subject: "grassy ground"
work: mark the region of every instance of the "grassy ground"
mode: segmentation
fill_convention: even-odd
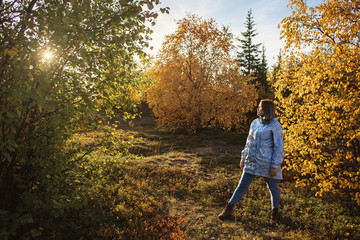
[[[282,195],[279,223],[273,228],[268,225],[270,214],[270,195],[264,180],[260,178],[255,179],[242,200],[237,204],[233,218],[227,221],[222,222],[217,217],[231,196],[241,176],[239,165],[241,151],[246,139],[246,135],[225,133],[219,130],[205,130],[195,135],[172,133],[164,129],[157,129],[152,118],[147,118],[140,121],[135,121],[131,126],[127,125],[118,126],[124,131],[118,133],[129,139],[133,139],[134,143],[129,149],[132,156],[118,157],[120,161],[126,161],[126,175],[124,182],[136,184],[140,190],[150,194],[164,203],[164,210],[169,212],[173,216],[185,219],[184,230],[190,239],[353,239],[360,238],[360,225],[359,208],[349,202],[345,202],[330,196],[321,198],[315,198],[312,192],[302,188],[295,188],[294,183],[285,179],[279,183]]]

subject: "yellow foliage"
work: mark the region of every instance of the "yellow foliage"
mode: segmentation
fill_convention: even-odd
[[[9,49],[7,47],[4,51],[4,56],[8,56],[7,55],[11,57],[15,56],[18,52],[18,49],[14,47],[13,47]]]
[[[239,66],[234,57],[234,37],[226,27],[219,29],[213,19],[205,20],[194,15],[189,15],[178,22],[178,27],[175,33],[168,35],[157,58],[152,75],[156,83],[148,90],[147,99],[150,106],[159,120],[160,124],[166,124],[173,128],[181,128],[193,133],[200,128],[218,125],[226,129],[241,129],[247,120],[245,114],[256,106],[257,94],[254,86],[249,84],[250,78],[240,75],[238,70]]]
[[[360,43],[359,39],[360,21],[359,1],[328,0],[313,8],[307,6],[305,1],[291,0],[289,4],[293,10],[293,14],[282,21],[281,26],[281,33],[286,42],[284,55],[275,84],[277,98],[279,102],[287,148],[286,168],[295,173],[299,185],[312,184],[320,197],[325,192],[348,194],[360,205],[360,197],[358,193],[360,189],[360,184],[358,180],[360,163],[359,159],[360,151],[359,131],[360,121],[360,96],[359,92],[360,84]]]

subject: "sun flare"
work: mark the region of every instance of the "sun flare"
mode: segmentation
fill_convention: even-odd
[[[44,50],[43,56],[43,60],[46,61],[51,61],[53,58],[54,57],[52,52],[48,50],[46,50],[45,52]]]

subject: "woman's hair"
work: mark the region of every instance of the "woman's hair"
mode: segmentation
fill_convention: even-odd
[[[275,112],[276,108],[274,102],[271,100],[267,99],[263,99],[262,101],[261,99],[260,105],[264,112],[263,120],[266,122],[264,123],[268,123],[276,117],[276,113]]]

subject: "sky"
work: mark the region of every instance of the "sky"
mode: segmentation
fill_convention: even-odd
[[[177,27],[176,22],[185,17],[187,13],[195,14],[205,19],[214,18],[219,27],[223,25],[229,27],[232,33],[237,37],[242,37],[241,32],[246,32],[245,24],[247,13],[251,8],[253,18],[258,35],[254,39],[254,43],[262,43],[265,47],[266,55],[269,67],[276,63],[280,50],[284,45],[284,41],[280,39],[280,30],[278,26],[282,19],[291,15],[291,9],[287,8],[288,0],[161,0],[161,4],[157,7],[170,7],[170,14],[159,14],[156,25],[152,27],[153,31],[152,37],[153,39],[149,44],[155,48],[146,52],[155,55],[160,49],[165,36],[174,33]],[[309,4],[317,4],[322,0],[309,0]]]

